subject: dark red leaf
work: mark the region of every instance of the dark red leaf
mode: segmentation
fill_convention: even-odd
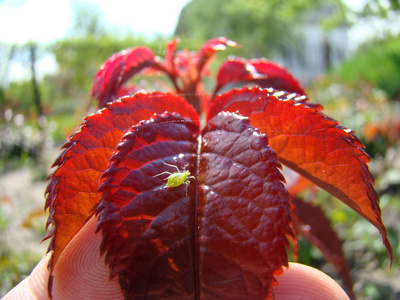
[[[332,264],[343,281],[348,293],[353,300],[355,297],[353,290],[353,281],[351,275],[349,266],[346,261],[342,246],[342,242],[332,228],[329,220],[325,215],[325,214],[319,207],[303,201],[298,198],[293,198],[294,210],[294,216],[293,218],[296,231],[301,234],[313,245],[320,249],[325,259]]]
[[[227,85],[237,83],[252,83],[264,88],[272,87],[272,88],[298,94],[305,95],[305,91],[299,82],[284,68],[279,65],[265,59],[253,59],[249,60],[242,58],[231,58],[222,64],[217,74],[217,84],[215,90],[215,94]]]
[[[53,236],[49,249],[54,251],[52,258],[52,266],[56,262],[63,249],[86,222],[101,199],[101,194],[97,191],[101,182],[100,177],[108,165],[109,159],[124,133],[133,125],[157,113],[162,113],[167,110],[171,110],[196,121],[199,117],[192,107],[183,98],[157,92],[149,94],[138,93],[131,97],[123,98],[109,105],[104,109],[93,115],[86,118],[80,128],[63,147],[63,152],[53,165],[56,169],[49,177],[48,181],[46,205],[50,212],[46,226],[53,225],[47,238]]]
[[[277,153],[281,162],[313,182],[345,203],[370,222],[380,231],[385,245],[392,258],[392,250],[387,237],[387,231],[382,222],[378,196],[374,188],[374,181],[367,165],[370,159],[363,149],[363,145],[354,135],[352,131],[343,127],[336,121],[323,114],[316,108],[305,101],[303,95],[298,102],[296,95],[267,89],[249,88],[238,89],[217,97],[211,105],[207,119],[212,119],[219,111],[238,111],[243,115],[249,117],[252,125],[268,136],[271,146]]]
[[[105,196],[99,207],[100,214],[98,227],[103,233],[102,252],[107,251],[106,261],[110,266],[111,277],[119,274],[121,286],[125,291],[126,300],[143,296],[161,299],[168,296],[189,298],[195,293],[194,278],[194,264],[195,192],[196,185],[192,179],[190,184],[171,188],[167,187],[164,179],[169,175],[162,172],[177,172],[174,168],[163,163],[167,163],[190,171],[195,174],[197,159],[199,127],[189,119],[175,115],[165,114],[134,126],[124,137],[122,142],[118,147],[118,151],[112,158],[112,164],[104,174],[106,179],[101,189]]]
[[[112,157],[112,164],[104,174],[106,179],[101,189],[105,195],[100,206],[99,230],[103,232],[102,251],[106,251],[106,261],[110,264],[111,276],[119,275],[127,299],[146,297],[162,298],[167,297],[237,299],[265,298],[269,292],[270,285],[274,283],[274,274],[279,273],[283,265],[287,265],[286,248],[288,244],[286,237],[292,235],[289,196],[282,183],[282,176],[278,169],[280,165],[273,150],[268,147],[267,139],[249,124],[247,118],[228,113],[217,115],[204,129],[198,170],[198,126],[188,119],[169,114],[160,115],[135,126],[125,135],[117,153]],[[164,162],[190,171],[197,179],[190,179],[190,184],[171,188],[165,186],[163,171],[177,172]]]
[[[131,77],[146,68],[152,67],[157,68],[161,67],[157,63],[153,52],[149,49],[145,47],[135,47],[137,48],[128,49],[112,55],[100,68],[95,77],[91,92],[91,96],[97,99],[99,103],[99,108],[104,107],[106,103],[116,99],[116,96],[120,87]]]
[[[279,170],[280,166],[275,153],[268,145],[267,137],[249,124],[248,119],[229,113],[220,113],[210,120],[203,131],[199,177],[200,185],[198,207],[199,270],[200,282],[200,298],[225,299],[263,299],[267,296],[270,285],[274,283],[273,273],[281,271],[282,266],[287,265],[286,248],[288,244],[286,237],[292,235],[290,215],[290,203],[288,195],[282,183],[283,178]]]

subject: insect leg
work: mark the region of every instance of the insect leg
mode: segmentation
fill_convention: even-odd
[[[163,172],[158,174],[151,177],[155,177],[165,174],[169,174],[169,175],[173,174],[167,171],[165,171]]]
[[[164,164],[168,166],[173,167],[177,170],[178,173],[180,173],[180,171],[178,167],[176,165],[172,165],[164,162]]]

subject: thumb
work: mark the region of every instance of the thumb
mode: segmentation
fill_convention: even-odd
[[[296,263],[289,263],[289,268],[284,270],[282,274],[276,277],[279,285],[273,287],[274,300],[294,299],[321,300],[319,299],[336,300],[347,300],[349,298],[345,292],[332,278],[318,270],[309,266]]]
[[[54,269],[53,274],[52,295],[54,299],[65,299],[69,297],[73,299],[103,299],[112,300],[123,299],[123,295],[118,280],[118,276],[110,280],[109,269],[99,251],[102,238],[101,233],[95,235],[97,218],[92,217],[71,241],[60,256]]]
[[[99,256],[99,249],[102,238],[100,234],[95,234],[97,218],[92,217],[66,247],[59,259],[53,272],[53,282],[52,291],[53,299],[105,299],[110,300],[124,299],[117,278],[110,280],[108,267],[104,264],[104,258]],[[276,277],[279,285],[273,287],[274,300],[293,299],[330,299],[334,300],[349,299],[343,289],[330,277],[314,268],[295,263],[289,263],[289,268],[284,270],[282,274]],[[39,263],[30,276],[8,293],[2,300],[17,299],[48,299],[47,286],[49,274],[47,266],[50,257],[48,253]]]

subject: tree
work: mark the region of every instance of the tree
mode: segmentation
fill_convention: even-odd
[[[294,45],[299,36],[298,26],[306,16],[305,12],[321,7],[321,5],[332,5],[340,11],[342,3],[338,0],[325,1],[315,0],[289,1],[273,0],[259,0],[249,1],[235,0],[231,1],[217,0],[192,0],[182,10],[175,34],[180,37],[188,38],[195,37],[200,40],[209,39],[216,36],[226,36],[244,45],[251,45],[251,50],[244,52],[245,55],[252,56],[270,56],[278,52],[283,53],[287,44]]]
[[[101,12],[97,6],[93,4],[85,3],[86,4],[80,3],[75,3],[74,10],[74,18],[73,23],[72,34],[76,35],[77,34],[81,36],[96,36],[98,37],[105,36],[107,33],[103,20]]]
[[[358,9],[354,9],[347,7],[348,12],[355,15],[359,18],[372,18],[370,17],[386,18],[390,17],[391,14],[400,12],[400,0],[367,0],[369,1],[364,1],[363,5],[361,5]]]
[[[130,36],[122,37],[114,34],[113,29],[108,28],[104,22],[101,12],[95,4],[78,4],[75,6],[73,26],[71,32],[68,37],[55,43],[50,47],[50,51],[54,54],[59,67],[59,72],[49,80],[56,83],[59,87],[54,92],[58,94],[63,98],[73,99],[80,101],[87,96],[87,90],[89,90],[93,77],[99,65],[108,57],[112,54],[122,49],[134,46],[137,44],[151,44],[140,38],[135,38]]]

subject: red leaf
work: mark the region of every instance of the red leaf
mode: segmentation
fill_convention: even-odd
[[[171,41],[167,43],[165,58],[165,67],[168,73],[169,74],[174,77],[178,76],[177,71],[175,68],[175,64],[174,62],[176,46],[179,41],[180,40],[176,38]]]
[[[228,89],[234,84],[240,82],[251,82],[255,83],[261,79],[266,79],[266,75],[261,74],[257,72],[253,66],[245,59],[235,58],[231,58],[224,62],[219,69],[217,75],[217,82],[215,90],[215,94],[221,90],[221,88],[225,87],[229,85]]]
[[[124,138],[112,160],[112,164],[104,174],[106,179],[101,189],[105,194],[99,209],[100,213],[99,226],[103,233],[102,251],[107,251],[106,260],[110,264],[111,276],[119,274],[121,286],[125,291],[125,298],[144,297],[161,298],[165,297],[238,299],[261,298],[267,296],[270,286],[274,281],[274,273],[280,271],[283,265],[288,265],[285,248],[288,244],[286,236],[292,234],[290,219],[290,204],[287,192],[284,188],[275,153],[268,147],[266,137],[249,125],[247,119],[233,114],[220,114],[208,123],[204,130],[200,155],[200,167],[196,172],[198,157],[198,127],[188,119],[169,114],[163,114],[134,126]],[[163,162],[185,168],[197,177],[196,184],[192,178],[189,184],[171,188],[166,187],[161,175],[166,171],[176,172]]]
[[[204,68],[217,51],[225,50],[227,46],[233,47],[237,47],[237,46],[236,42],[230,40],[223,37],[221,37],[217,38],[211,39],[204,44],[202,46],[198,52],[197,53],[195,58],[197,65],[197,69],[199,73],[200,74]]]
[[[160,298],[168,296],[188,297],[194,293],[194,250],[194,193],[196,184],[192,183],[186,188],[185,184],[174,188],[167,188],[161,175],[164,171],[177,172],[173,168],[163,163],[168,163],[190,171],[194,174],[197,158],[197,139],[200,128],[190,120],[176,115],[165,114],[134,126],[125,136],[112,160],[111,166],[104,174],[106,180],[100,190],[104,192],[103,201],[99,207],[100,215],[98,228],[103,232],[102,252],[107,251],[106,261],[110,266],[111,277],[118,274],[127,299],[143,296]]]
[[[240,82],[245,83],[253,83],[263,88],[271,87],[275,89],[305,95],[305,91],[299,82],[284,68],[272,62],[265,59],[253,59],[249,60],[242,58],[231,58],[222,64],[217,75],[217,84],[215,90],[215,95],[223,87],[226,85]]]
[[[98,99],[99,107],[104,107],[106,103],[115,99],[119,89],[125,81],[126,81],[131,77],[146,68],[151,67],[160,67],[156,62],[154,53],[149,49],[145,47],[135,47],[137,48],[128,49],[115,54],[108,59],[100,68],[95,77],[91,91],[91,96]]]
[[[349,266],[346,261],[342,246],[342,242],[332,228],[329,220],[324,213],[319,207],[303,201],[297,198],[293,198],[294,210],[294,216],[293,218],[296,231],[300,233],[313,245],[320,249],[325,259],[332,264],[343,281],[343,283],[352,299],[356,299],[353,290],[353,281],[351,275]]]
[[[194,120],[198,120],[198,115],[190,105],[183,99],[177,96],[159,93],[145,94],[139,93],[132,97],[123,98],[109,105],[104,109],[93,115],[86,118],[80,128],[63,147],[63,152],[53,165],[56,169],[49,177],[47,191],[46,208],[49,208],[50,214],[46,226],[53,225],[47,238],[53,236],[49,249],[54,251],[51,266],[55,264],[63,249],[86,222],[101,199],[101,194],[97,192],[101,175],[107,167],[109,159],[124,133],[129,128],[140,121],[151,116],[155,113],[161,113],[167,110],[175,111]]]
[[[262,80],[260,86],[263,87],[271,87],[278,90],[282,90],[291,93],[296,93],[302,95],[306,94],[302,86],[286,69],[279,65],[271,61],[264,59],[254,59],[249,61],[254,67],[258,73],[263,74],[267,76],[267,80]]]
[[[197,53],[193,53],[186,50],[177,52],[174,62],[174,75],[169,74],[176,88],[178,93],[183,94],[186,99],[199,111],[205,111],[208,106],[209,100],[209,96],[204,92],[203,87],[202,78],[208,74],[209,66],[216,52],[222,50],[226,49],[227,46],[236,46],[236,43],[225,38],[215,38],[206,42]],[[179,87],[175,79],[175,73],[179,77],[182,86]],[[171,50],[171,44],[168,48],[168,54]],[[168,60],[170,60],[170,55],[168,55]]]
[[[382,222],[378,196],[374,188],[374,181],[367,165],[370,159],[363,149],[363,144],[354,136],[352,131],[345,128],[336,121],[319,112],[319,110],[305,101],[303,95],[298,102],[296,96],[272,90],[254,88],[252,89],[244,88],[240,90],[234,90],[216,98],[209,109],[208,120],[221,111],[238,111],[243,115],[249,117],[252,125],[268,136],[271,146],[277,153],[281,162],[292,169],[310,180],[345,203],[370,222],[380,231],[384,243],[392,259],[392,250],[387,237],[387,231]]]
[[[199,273],[201,284],[200,298],[231,299],[263,299],[267,296],[270,285],[274,283],[273,273],[280,271],[283,265],[287,265],[286,247],[288,246],[287,235],[292,235],[290,215],[290,203],[288,194],[282,183],[283,178],[279,170],[280,166],[275,153],[268,145],[267,138],[248,123],[248,119],[229,113],[220,113],[210,120],[203,131],[199,177],[200,185],[198,205]]]

